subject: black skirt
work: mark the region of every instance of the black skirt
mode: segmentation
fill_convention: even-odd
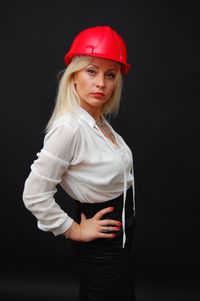
[[[107,239],[103,238],[98,239],[88,242],[79,242],[71,241],[72,245],[73,254],[76,260],[76,272],[80,282],[79,301],[119,301],[123,300],[130,301],[135,301],[134,285],[133,254],[132,249],[135,224],[135,220],[133,210],[132,187],[127,190],[127,193],[125,211],[125,222],[126,242],[124,248],[122,248],[122,243],[123,231],[121,226],[120,231],[115,231],[116,237]],[[94,204],[77,202],[77,214],[74,219],[80,224],[81,211],[85,214],[87,218],[91,218],[101,209],[112,206],[115,208],[112,212],[105,214],[102,219],[114,219],[122,222],[123,194],[117,198],[102,203]]]

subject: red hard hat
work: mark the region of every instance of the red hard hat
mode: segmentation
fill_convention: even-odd
[[[112,60],[121,63],[123,67],[122,69],[122,73],[126,74],[130,68],[130,66],[127,62],[127,51],[125,43],[119,34],[108,26],[98,26],[94,27],[88,28],[79,33],[75,38],[68,53],[66,54],[64,59],[67,66],[69,65],[72,59],[76,55],[85,55],[103,58]]]

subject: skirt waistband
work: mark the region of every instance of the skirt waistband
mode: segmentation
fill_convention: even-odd
[[[92,218],[96,213],[102,209],[109,207],[114,207],[114,210],[103,215],[102,219],[113,219],[122,222],[123,199],[123,194],[120,195],[120,196],[114,199],[107,201],[99,203],[81,203],[77,201],[77,210],[75,218],[74,218],[76,222],[80,223],[81,219],[81,212],[85,213],[86,218]],[[127,191],[125,207],[125,231],[127,232],[130,227],[134,225],[133,203],[132,187],[130,187]],[[115,236],[116,234],[115,240],[119,240],[118,239],[122,240],[123,228],[122,230],[122,226],[119,231],[115,231]],[[107,242],[114,240],[109,238],[110,239],[100,239],[101,243],[99,244],[103,244],[103,241],[109,241]],[[91,244],[97,244],[96,239],[95,241],[91,242]]]
[[[75,249],[75,253],[79,252],[78,253],[78,257],[81,261],[91,263],[98,263],[103,261],[108,264],[121,261],[125,259],[130,251],[132,243],[133,237],[135,220],[133,212],[132,189],[130,187],[127,191],[125,207],[125,221],[126,241],[125,248],[122,248],[123,231],[122,226],[119,231],[114,232],[116,236],[115,238],[102,238],[93,240],[93,241],[81,243],[82,242],[73,242]],[[100,210],[107,207],[112,206],[114,207],[114,210],[103,215],[102,219],[114,219],[122,222],[123,198],[123,194],[118,197],[112,200],[107,201],[102,203],[79,203],[78,211],[78,218],[77,222],[81,223],[80,222],[81,211],[85,214],[87,218],[91,218]]]
[[[102,219],[112,218],[111,219],[118,217],[119,217],[121,221],[121,217],[123,206],[123,194],[120,195],[120,196],[114,199],[107,201],[99,203],[80,203],[80,208],[81,212],[85,213],[86,217],[89,218],[93,217],[99,210],[109,207],[114,207],[114,210],[104,215]],[[132,187],[127,190],[126,200],[125,211],[126,216],[129,216],[133,211],[132,191]]]

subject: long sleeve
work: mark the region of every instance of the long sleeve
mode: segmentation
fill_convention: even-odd
[[[63,234],[72,224],[73,220],[66,212],[65,213],[56,202],[53,195],[57,192],[56,185],[61,182],[63,176],[67,171],[70,162],[73,158],[74,151],[76,146],[76,138],[77,140],[76,130],[67,124],[56,124],[44,137],[44,142],[42,150],[37,154],[37,158],[31,166],[31,171],[24,184],[23,199],[25,206],[37,219],[38,228],[44,231],[50,231],[55,235]]]

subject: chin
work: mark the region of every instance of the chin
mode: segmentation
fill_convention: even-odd
[[[96,100],[98,101],[95,101],[88,103],[90,106],[99,107],[99,106],[103,106],[104,104],[104,102],[100,101]]]
[[[105,105],[108,101],[109,100],[94,99],[96,100],[92,100],[90,103],[90,105],[98,106],[101,105],[101,106]]]

